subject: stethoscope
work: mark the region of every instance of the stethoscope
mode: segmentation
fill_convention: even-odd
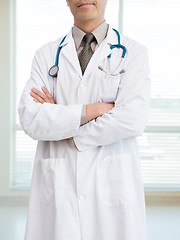
[[[57,51],[55,63],[49,70],[49,72],[48,72],[50,76],[56,78],[59,70],[58,62],[59,60],[59,56],[62,48],[62,44],[64,41],[67,35],[62,39],[62,41],[60,43],[58,48]],[[120,63],[118,67],[116,69],[121,65],[124,60],[125,54],[126,54],[126,50],[125,46],[121,45],[120,40],[120,35],[118,31],[114,29],[112,29],[116,32],[118,39],[118,44],[114,45],[113,44],[110,48],[111,50],[115,48],[121,48],[123,50]],[[107,74],[111,75],[112,76],[116,76],[120,74],[125,73],[125,69],[123,69],[117,73],[115,74],[114,74],[110,72],[109,73],[104,70],[102,66],[98,66],[98,69],[102,71]],[[111,58],[111,54],[110,54],[106,57],[109,59]]]

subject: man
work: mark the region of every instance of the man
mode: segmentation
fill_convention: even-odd
[[[74,26],[64,40],[59,58],[59,70],[56,79],[47,74],[55,60],[58,47],[63,38],[45,45],[37,50],[32,65],[31,77],[27,82],[20,100],[18,110],[21,124],[26,134],[38,141],[33,171],[26,229],[25,240],[147,240],[144,193],[139,153],[136,142],[136,137],[142,134],[146,125],[150,99],[150,85],[147,49],[136,41],[121,35],[121,44],[125,45],[127,52],[122,66],[121,61],[122,49],[118,48],[110,49],[111,45],[117,45],[118,40],[116,32],[106,23],[104,16],[107,0],[66,0],[74,17]]]

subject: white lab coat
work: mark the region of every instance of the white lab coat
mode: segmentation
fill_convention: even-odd
[[[140,158],[136,141],[136,137],[142,134],[147,123],[150,98],[150,84],[148,59],[146,47],[131,39],[121,35],[121,43],[128,49],[123,66],[118,67],[122,51],[116,48],[111,51],[110,46],[117,43],[117,36],[110,26],[107,37],[94,53],[83,76],[80,67],[71,31],[67,34],[59,59],[59,71],[58,78],[54,79],[48,75],[48,70],[55,63],[56,52],[61,39],[47,44],[38,49],[33,60],[31,75],[25,86],[19,103],[18,110],[20,122],[26,134],[38,142],[33,169],[25,236],[25,240],[147,240],[146,223],[146,215]],[[80,126],[81,113],[83,104],[90,104],[98,102],[114,102],[115,106],[108,112],[84,125]],[[31,87],[41,90],[43,84],[53,94],[56,104],[44,103],[35,103],[30,95]],[[117,67],[116,72],[125,69],[125,73],[114,77],[103,72],[98,69],[99,64],[109,73],[109,62],[112,73]],[[111,60],[106,58],[112,51]],[[77,148],[71,143],[73,137]]]

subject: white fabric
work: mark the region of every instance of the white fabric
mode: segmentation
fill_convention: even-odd
[[[123,66],[116,70],[117,72],[124,68],[126,72],[115,77],[106,74],[98,69],[99,64],[107,71],[109,71],[109,63],[112,71],[118,67],[122,50],[117,48],[113,49],[111,59],[106,58],[111,52],[110,48],[111,44],[117,44],[117,36],[110,26],[106,38],[93,55],[87,67],[83,76],[82,75],[71,31],[64,42],[59,61],[59,72],[57,80],[48,76],[48,69],[54,64],[57,48],[61,39],[47,44],[37,50],[32,65],[31,75],[23,91],[18,108],[20,122],[25,132],[34,139],[39,139],[34,163],[25,236],[25,240],[147,240],[145,205],[140,158],[136,141],[136,137],[142,134],[147,123],[150,98],[150,85],[147,49],[138,42],[121,35],[121,43],[127,47],[127,54]],[[115,102],[114,108],[96,119],[80,126],[81,113],[83,104],[89,104],[96,102]],[[45,104],[35,103],[30,95],[31,87],[41,90],[43,84],[53,93],[53,80],[54,82],[54,96],[57,104],[43,103]],[[77,148],[72,144],[71,137],[73,137]]]

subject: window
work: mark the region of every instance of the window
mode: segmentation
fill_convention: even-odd
[[[152,84],[151,93],[151,105],[149,122],[143,137],[139,137],[140,153],[141,151],[144,183],[147,190],[180,190],[180,79],[179,57],[180,51],[180,28],[176,26],[180,21],[180,17],[179,13],[180,9],[180,2],[177,0],[149,0],[145,1],[141,0],[125,0],[123,6],[123,34],[135,39],[148,47],[150,63]]]
[[[140,42],[148,47],[151,71],[151,76],[152,86],[151,93],[152,97],[149,123],[143,136],[137,138],[139,146],[142,160],[143,179],[146,190],[174,190],[180,190],[180,86],[179,75],[180,77],[180,69],[178,65],[178,58],[180,51],[180,30],[176,27],[180,20],[180,3],[176,0],[149,0],[145,1],[141,0],[109,0],[106,13],[106,18],[113,28],[120,29],[121,33],[134,39]],[[29,189],[33,163],[37,141],[33,140],[22,131],[18,120],[17,107],[22,90],[30,74],[32,58],[37,48],[48,42],[66,34],[73,24],[73,20],[65,1],[53,0],[29,0],[25,1],[21,0],[16,0],[15,9],[15,13],[16,19],[14,27],[16,31],[15,38],[16,47],[15,58],[16,66],[14,100],[16,107],[13,112],[14,120],[12,126],[13,154],[12,153],[11,186],[12,189]]]

